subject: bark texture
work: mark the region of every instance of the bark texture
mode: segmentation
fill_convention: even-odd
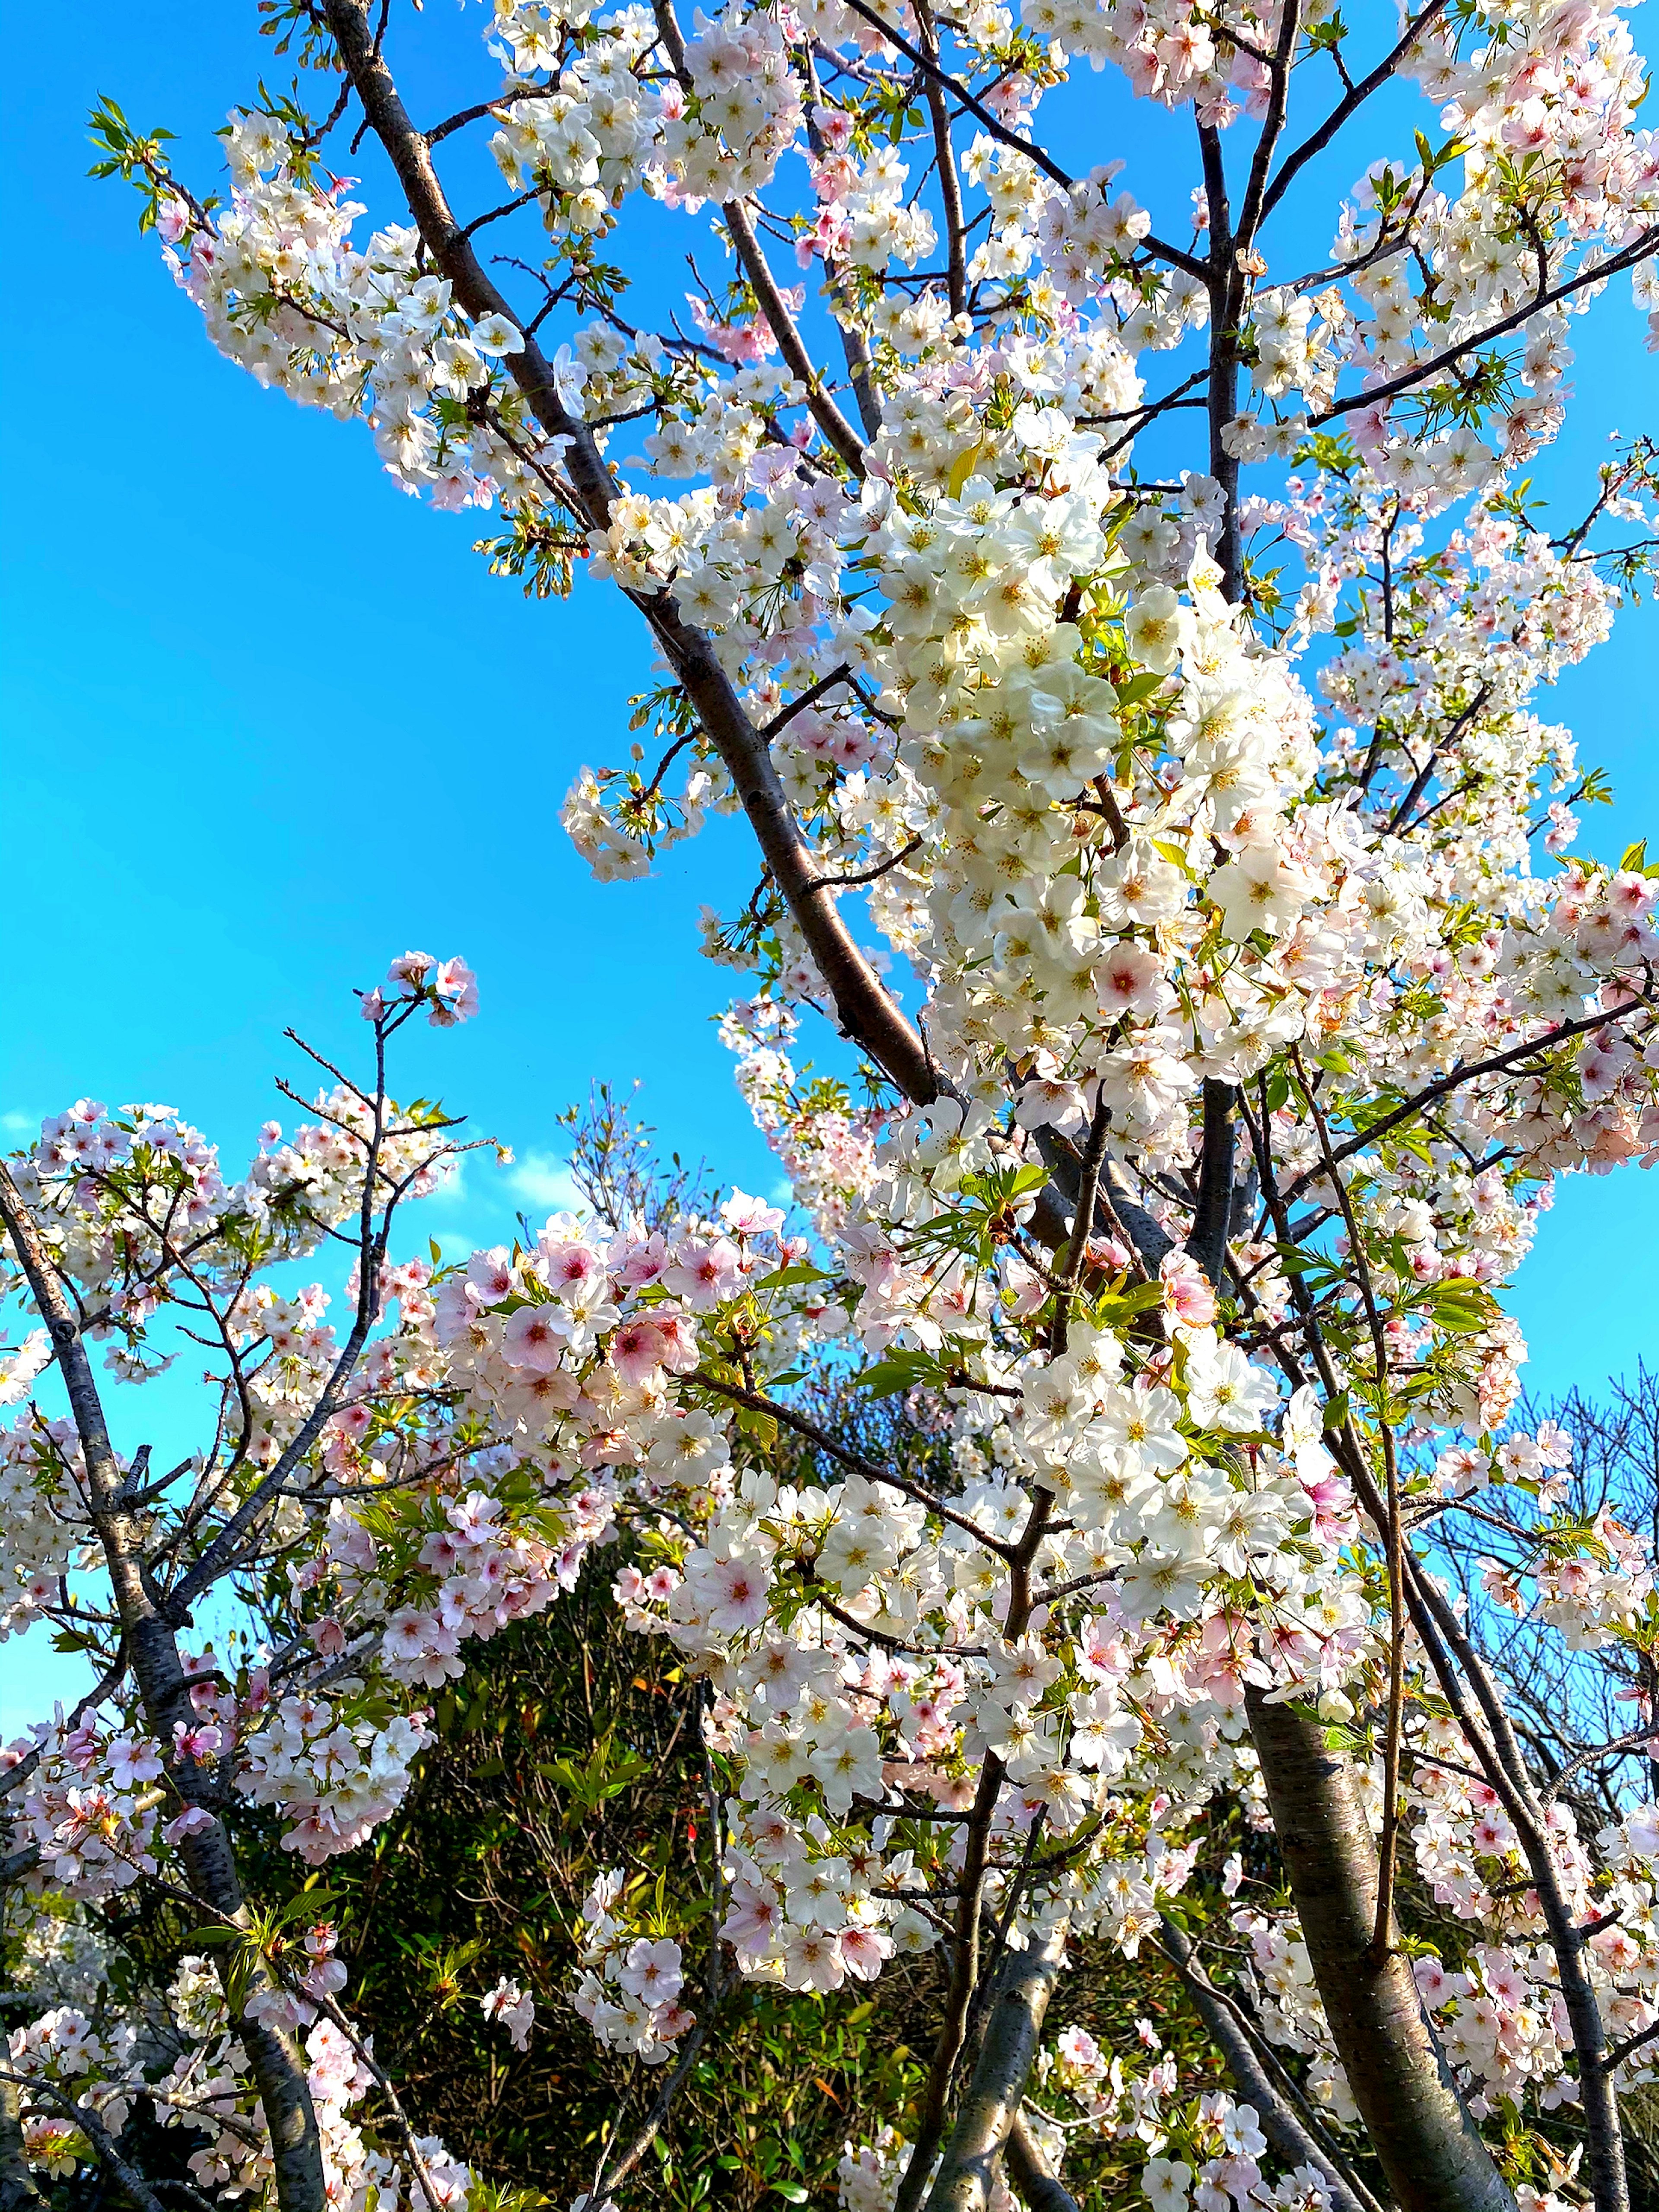
[[[1289,2166],[1311,2166],[1321,2174],[1333,2212],[1380,2212],[1375,2199],[1355,2185],[1320,2143],[1272,2078],[1267,2063],[1254,2045],[1239,2014],[1225,1994],[1212,1984],[1193,1954],[1183,1932],[1168,1919],[1164,1923],[1163,1946],[1176,1966],[1188,1998],[1227,2066],[1240,2102],[1255,2109],[1263,2134],[1275,2154]]]
[[[173,1629],[155,1600],[137,1526],[122,1502],[123,1474],[110,1439],[98,1387],[68,1297],[9,1173],[0,1164],[0,1218],[21,1260],[37,1309],[47,1327],[82,1448],[90,1517],[104,1556],[126,1653],[149,1728],[161,1746],[169,1781],[181,1800],[202,1816],[202,1824],[178,1845],[191,1893],[215,1916],[246,1928],[249,1923],[230,1840],[218,1813],[219,1784],[195,1761],[173,1749],[173,1724],[191,1714],[189,1687]],[[283,2212],[325,2212],[326,2196],[320,2140],[303,2057],[293,2035],[240,2014],[235,2018],[270,2132],[276,2193]],[[274,1984],[261,1964],[249,1977],[250,1993],[268,1991]],[[228,1961],[222,1951],[220,1972],[228,1992]]]
[[[1377,1869],[1370,1834],[1342,1756],[1328,1749],[1318,1725],[1285,1704],[1268,1704],[1250,1693],[1249,1717],[1277,1836],[1316,1978],[1338,2051],[1364,2126],[1401,2212],[1516,2212],[1516,2202],[1471,2120],[1426,2021],[1407,1958],[1393,1949],[1379,1966],[1372,1954]]]
[[[46,2201],[35,2188],[27,2163],[20,2117],[20,2093],[15,2081],[0,2075],[0,2212],[40,2212]]]
[[[1035,2061],[1048,2006],[1063,1961],[1066,1936],[1064,1925],[1034,1936],[1024,1951],[1007,1953],[1000,1971],[976,2063],[927,2203],[927,2212],[986,2212],[992,2201],[995,2176]]]

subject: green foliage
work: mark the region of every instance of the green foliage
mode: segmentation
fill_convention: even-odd
[[[586,552],[586,543],[580,535],[550,519],[545,511],[532,503],[521,502],[504,508],[508,527],[503,535],[476,540],[472,550],[486,556],[491,575],[520,577],[527,599],[568,598],[572,586],[574,560]]]
[[[175,135],[159,126],[147,133],[133,130],[116,100],[101,95],[88,117],[89,136],[104,157],[93,165],[88,173],[100,179],[116,175],[138,190],[141,201],[138,225],[141,234],[155,227],[162,191],[173,189],[164,147]]]
[[[572,1595],[472,1653],[466,1680],[439,1701],[437,1732],[402,1809],[367,1848],[329,1869],[351,1984],[345,1999],[397,2078],[410,2115],[504,2188],[545,2189],[560,2203],[587,2185],[613,2124],[627,2137],[661,2077],[603,2050],[568,2002],[579,1975],[580,1903],[597,1874],[617,1865],[647,1885],[707,1889],[709,1836],[697,1684],[684,1680],[667,1646],[629,1635],[616,1616],[603,1561]],[[655,2155],[635,2171],[632,2201],[676,2207],[832,2202],[842,2145],[901,2111],[919,2085],[936,2001],[936,1965],[926,1961],[884,1975],[875,2002],[860,1984],[823,2000],[757,1986],[736,1989],[685,2083]],[[504,1974],[535,1991],[540,2021],[525,2055],[483,2019],[478,1999]],[[702,2007],[707,1930],[687,1939],[688,2003]]]
[[[416,2127],[438,2132],[503,2191],[505,2212],[527,2212],[526,2189],[560,2204],[589,2184],[611,2131],[626,2141],[661,2077],[602,2049],[568,2002],[579,1974],[580,1902],[596,1875],[620,1865],[647,1891],[708,1887],[708,1802],[696,1683],[684,1680],[665,1644],[632,1636],[618,1622],[603,1559],[558,1606],[471,1653],[467,1680],[440,1702],[438,1731],[402,1809],[367,1848],[328,1869],[351,1984],[345,2000],[395,2077]],[[842,2151],[913,2115],[938,2021],[943,1970],[939,1952],[823,1998],[752,1984],[732,1988],[654,2148],[620,2192],[625,2205],[755,2212],[787,2203],[833,2206]],[[1174,1978],[1148,1950],[1135,1965],[1091,1942],[1066,1975],[1050,2028],[1080,2024],[1136,2072],[1147,2062],[1140,2022],[1176,2052],[1184,2084],[1221,2086],[1224,2077]],[[1084,2204],[1116,2212],[1138,2205],[1144,2148],[1082,2130],[1068,2157],[1067,2180]],[[1219,1805],[1203,1859],[1212,1873],[1237,1848],[1258,1892],[1278,1891],[1273,1843]],[[854,1412],[852,1396],[817,1409],[846,1443],[875,1457],[895,1455],[902,1414],[891,1401]],[[522,2056],[483,2016],[477,1999],[505,1974],[535,1991],[539,2023]],[[781,1431],[774,1455],[781,1480],[822,1480],[811,1444]],[[686,1940],[687,2003],[702,2008],[707,1943],[695,1929]]]

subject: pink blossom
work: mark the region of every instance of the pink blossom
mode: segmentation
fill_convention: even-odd
[[[475,1252],[466,1262],[465,1279],[483,1304],[496,1304],[512,1294],[514,1285],[514,1267],[505,1247]]]
[[[189,1836],[209,1829],[214,1825],[211,1814],[201,1807],[190,1806],[167,1823],[162,1831],[164,1838],[169,1845],[175,1845]]]
[[[683,1982],[682,1957],[679,1945],[669,1939],[649,1940],[641,1937],[632,1944],[617,1976],[621,1987],[653,2005],[672,2002],[678,1996]]]
[[[766,1618],[769,1579],[763,1564],[737,1554],[726,1559],[714,1560],[696,1573],[695,1583],[699,1597],[708,1603],[709,1625],[719,1635],[732,1635],[758,1626]]]
[[[699,1311],[710,1310],[734,1292],[741,1279],[741,1261],[736,1248],[724,1237],[688,1237],[675,1246],[672,1261],[663,1278],[668,1288]]]
[[[1094,970],[1102,1012],[1108,1018],[1128,1013],[1147,1014],[1160,1012],[1170,998],[1161,961],[1150,949],[1125,941],[1115,945]]]
[[[559,1365],[568,1334],[567,1320],[558,1308],[550,1305],[521,1307],[509,1317],[503,1337],[503,1355],[514,1366],[526,1367],[541,1373],[550,1372]]]
[[[744,1237],[775,1234],[781,1230],[785,1215],[781,1209],[734,1188],[720,1206],[721,1216],[735,1236]]]
[[[611,1337],[607,1354],[611,1364],[623,1381],[635,1385],[643,1382],[662,1367],[667,1346],[664,1334],[649,1319],[637,1317],[623,1323]]]
[[[1166,1310],[1182,1326],[1193,1328],[1207,1328],[1214,1320],[1218,1310],[1214,1291],[1196,1263],[1185,1252],[1167,1253],[1159,1269],[1164,1287]]]

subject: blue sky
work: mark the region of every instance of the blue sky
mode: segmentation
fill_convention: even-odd
[[[527,603],[470,550],[482,519],[433,515],[391,486],[363,431],[300,410],[217,357],[136,229],[131,197],[88,178],[84,114],[99,92],[179,132],[185,173],[214,181],[212,131],[233,100],[283,74],[249,5],[122,7],[94,0],[68,40],[52,11],[10,10],[5,31],[3,190],[22,219],[9,299],[3,678],[9,979],[0,1046],[0,1133],[9,1146],[76,1095],[173,1103],[239,1156],[277,1102],[270,1079],[299,1072],[280,1032],[289,1023],[331,1051],[356,1042],[349,986],[370,983],[405,945],[467,955],[481,975],[483,1017],[461,1032],[418,1035],[407,1063],[409,1088],[438,1092],[518,1149],[513,1170],[471,1167],[462,1195],[430,1209],[434,1235],[500,1234],[559,1192],[555,1111],[599,1078],[644,1080],[641,1104],[667,1144],[710,1158],[725,1178],[767,1190],[776,1174],[736,1096],[712,1024],[731,979],[696,954],[697,905],[744,896],[751,864],[740,831],[719,823],[644,884],[596,887],[557,827],[556,808],[577,765],[623,754],[628,696],[650,680],[639,623],[607,589],[580,589],[572,606]],[[1633,1366],[1659,1316],[1659,1179],[1631,1174],[1565,1185],[1515,1299],[1546,1390]],[[1626,611],[1617,639],[1540,702],[1616,779],[1620,804],[1587,823],[1585,842],[1607,854],[1659,821],[1658,620],[1650,606]],[[1656,384],[1624,283],[1595,318],[1579,325],[1572,430],[1538,472],[1545,483],[1588,482],[1613,426],[1634,430]],[[1061,124],[1061,152],[1079,166],[1127,153],[1132,182],[1174,228],[1190,179],[1163,161],[1173,125],[1120,95],[1109,78],[1085,77]],[[406,52],[430,34],[465,58],[465,98],[495,82],[472,42],[484,19],[479,8],[401,19]],[[41,1660],[30,1642],[0,1648],[0,1729],[16,1722]],[[1342,155],[1315,179],[1320,228],[1360,160]],[[428,65],[416,112],[453,106]],[[1180,175],[1164,209],[1149,179]]]

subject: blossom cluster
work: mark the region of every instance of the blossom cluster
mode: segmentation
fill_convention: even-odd
[[[656,2066],[670,2058],[676,2042],[693,2023],[693,2014],[679,2001],[684,1981],[681,1946],[672,1939],[639,1932],[630,1910],[624,1871],[618,1868],[598,1876],[583,1904],[582,1978],[572,2002],[602,2044]]]
[[[1537,696],[1606,635],[1659,475],[1641,444],[1608,462],[1585,522],[1549,535],[1519,477],[1561,423],[1572,319],[1616,269],[1652,307],[1659,146],[1636,119],[1644,76],[1621,15],[1601,0],[1426,12],[1389,60],[1448,137],[1368,154],[1318,270],[1268,259],[1267,218],[1359,97],[1342,19],[1151,0],[980,0],[949,20],[820,0],[698,15],[575,0],[499,0],[489,38],[504,85],[416,144],[342,45],[349,85],[404,178],[477,121],[512,201],[464,228],[423,187],[378,225],[289,106],[233,113],[227,204],[204,204],[106,115],[116,162],[147,179],[172,267],[216,344],[270,386],[368,425],[393,479],[443,507],[503,506],[492,562],[540,589],[617,586],[654,629],[669,680],[636,704],[663,757],[575,775],[563,822],[599,876],[636,877],[717,812],[747,811],[767,865],[740,913],[704,915],[705,948],[744,979],[723,1033],[811,1237],[743,1192],[661,1223],[564,1215],[451,1266],[392,1256],[389,1209],[447,1172],[448,1122],[339,1083],[236,1184],[171,1109],[74,1107],[15,1170],[21,1202],[121,1375],[154,1372],[179,1285],[211,1280],[227,1353],[218,1440],[189,1472],[179,1557],[258,1522],[282,1541],[257,1652],[191,1658],[190,1716],[154,1755],[180,1786],[205,1776],[283,1814],[289,1847],[317,1864],[388,1817],[468,1645],[555,1601],[598,1551],[623,1620],[697,1687],[715,1791],[707,1857],[723,1972],[819,1996],[935,1944],[965,1883],[1016,1948],[1071,1936],[1137,1957],[1176,1899],[1214,1911],[1204,1841],[1219,1802],[1267,1824],[1251,1710],[1291,1703],[1337,1734],[1356,1796],[1471,1940],[1419,1977],[1475,2118],[1550,2112],[1583,2091],[1565,1975],[1625,2034],[1648,2024],[1654,1829],[1634,1809],[1595,1835],[1561,1802],[1518,1820],[1519,1781],[1443,1714],[1439,1650],[1407,1625],[1401,1577],[1435,1595],[1414,1544],[1478,1517],[1513,1540],[1482,1572],[1486,1604],[1534,1617],[1571,1654],[1649,1653],[1654,1561],[1614,1514],[1565,1511],[1560,1437],[1515,1425],[1525,1344],[1500,1301],[1562,1175],[1659,1158],[1659,872],[1579,852],[1580,806],[1603,794]],[[1167,2052],[1134,2077],[1071,2030],[1046,2077],[1145,2153],[1145,2194],[1160,2206],[1318,2203],[1316,2174],[1266,2178],[1254,2108],[1183,2088]],[[589,1894],[575,2005],[605,2047],[656,2065],[691,2026],[685,1963],[707,1909],[615,1869]],[[78,1898],[181,1847],[114,1771],[150,1742],[133,1701],[40,1750],[28,1838]],[[1199,125],[1205,176],[1178,236],[1112,163],[1071,179],[1036,134],[1083,58]],[[1283,1908],[1239,1905],[1237,1865],[1220,1882],[1243,1990],[1339,2130],[1353,2114],[1312,1946]],[[35,1612],[110,1506],[82,1437],[35,1421],[0,1460],[22,1510],[4,1585]],[[470,970],[410,952],[362,1006],[374,1028],[474,1011]],[[340,2172],[370,2173],[347,2112],[362,2091],[349,2039],[321,2006],[307,2039]],[[538,223],[536,313],[515,321],[469,242],[481,222]],[[248,1249],[296,1259],[385,1203],[344,1290],[256,1280]],[[799,1064],[805,1007],[869,1042],[868,1092]],[[719,271],[680,308],[633,234],[681,224]],[[1205,410],[1200,465],[1148,480],[1137,441],[1182,405]],[[1281,147],[1286,104],[1333,56],[1346,94],[1332,123]],[[906,2149],[892,2137],[848,2148],[845,2201],[879,2203]],[[533,2000],[505,1982],[482,2002],[519,2039]],[[1249,184],[1215,197],[1250,122]]]

